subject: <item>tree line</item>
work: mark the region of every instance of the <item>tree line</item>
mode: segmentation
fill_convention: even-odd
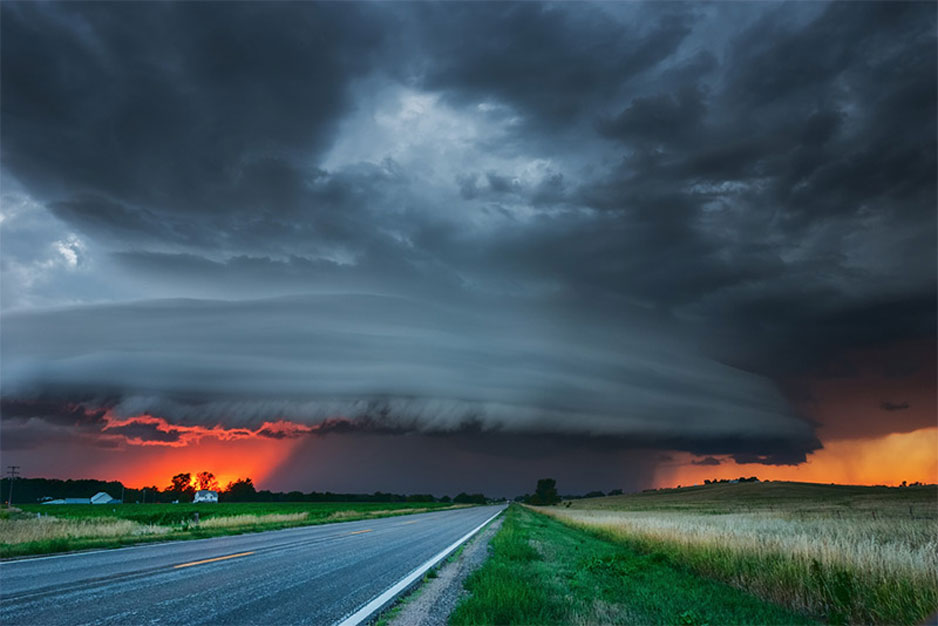
[[[232,481],[222,487],[211,472],[204,471],[196,474],[180,473],[173,476],[169,484],[161,489],[156,485],[135,489],[126,487],[119,481],[105,481],[89,479],[71,480],[36,478],[16,478],[14,486],[14,503],[36,503],[46,499],[75,498],[88,498],[102,491],[117,499],[122,499],[126,503],[154,503],[191,502],[196,490],[206,489],[218,492],[220,501],[227,502],[432,502],[463,504],[483,504],[487,502],[486,495],[479,493],[474,494],[460,493],[453,497],[448,496],[436,497],[431,494],[402,494],[375,492],[370,494],[321,492],[276,492],[268,490],[257,490],[251,478],[247,477]],[[9,502],[10,480],[4,477],[0,482],[0,501]]]

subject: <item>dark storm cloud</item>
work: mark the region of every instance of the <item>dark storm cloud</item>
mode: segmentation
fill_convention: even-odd
[[[885,411],[896,411],[905,410],[910,408],[910,404],[907,402],[901,402],[881,401],[880,408]]]
[[[612,96],[624,84],[669,57],[691,30],[693,12],[682,8],[663,7],[657,11],[642,11],[632,23],[618,22],[595,6],[584,5],[573,11],[569,7],[531,3],[467,4],[457,5],[421,5],[416,18],[421,41],[434,56],[419,76],[423,84],[434,89],[442,89],[456,98],[475,103],[480,94],[511,103],[530,117],[529,121],[538,125],[571,124],[583,115],[592,115],[596,101]]]
[[[83,426],[88,425],[99,426],[103,425],[106,408],[67,403],[63,400],[45,399],[41,400],[4,398],[0,402],[0,412],[4,419],[37,419],[54,424],[62,425]]]
[[[696,459],[691,461],[692,465],[711,466],[720,465],[721,461],[712,456],[708,456],[701,459]]]
[[[153,442],[166,444],[180,441],[180,432],[177,430],[162,430],[155,424],[135,423],[119,426],[110,426],[107,430],[109,434],[121,436],[131,440],[137,440],[145,442]]]
[[[93,396],[126,415],[150,412],[189,423],[231,420],[256,427],[276,415],[320,424],[322,431],[453,433],[469,438],[471,424],[487,433],[582,437],[592,445],[667,447],[766,463],[796,463],[819,445],[808,422],[793,414],[768,378],[815,367],[848,348],[906,340],[935,341],[936,7],[925,3],[741,4],[228,4],[6,4],[2,4],[3,170],[57,227],[26,222],[26,208],[4,221],[4,278],[46,304],[51,284],[62,292],[60,306],[88,300],[87,276],[96,275],[107,300],[193,297],[4,316],[4,394],[17,401],[77,403]],[[36,255],[45,228],[50,260]]]
[[[288,12],[260,4],[233,5],[220,11],[208,5],[155,3],[132,5],[11,3],[4,5],[3,69],[4,73],[4,165],[33,187],[61,196],[88,190],[133,204],[134,211],[151,206],[170,213],[190,210],[225,213],[210,193],[247,175],[260,179],[258,184],[276,184],[277,172],[258,167],[256,159],[277,158],[283,154],[314,154],[328,142],[337,118],[348,104],[344,87],[364,68],[382,33],[364,11],[352,5],[307,4]]]

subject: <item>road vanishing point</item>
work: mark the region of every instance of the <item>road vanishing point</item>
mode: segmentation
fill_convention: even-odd
[[[506,507],[501,505],[469,508],[186,541],[179,541],[0,562],[0,624],[105,624],[306,624],[351,626],[366,621]]]

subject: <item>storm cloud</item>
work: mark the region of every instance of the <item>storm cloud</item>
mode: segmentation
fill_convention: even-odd
[[[799,463],[820,446],[815,419],[779,390],[782,382],[820,370],[843,353],[908,342],[934,347],[936,318],[936,7],[926,3],[541,4],[537,3],[370,4],[8,3],[2,5],[2,319],[4,428],[26,441],[25,422],[75,426],[106,410],[117,416],[153,415],[181,424],[253,428],[285,418],[334,433],[485,439],[575,437],[588,448],[681,450],[707,457],[730,454],[740,462]]]

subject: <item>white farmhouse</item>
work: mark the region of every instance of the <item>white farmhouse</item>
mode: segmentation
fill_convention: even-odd
[[[200,490],[195,493],[193,501],[194,503],[198,503],[202,502],[209,503],[209,502],[216,503],[218,502],[218,492],[211,490]]]

